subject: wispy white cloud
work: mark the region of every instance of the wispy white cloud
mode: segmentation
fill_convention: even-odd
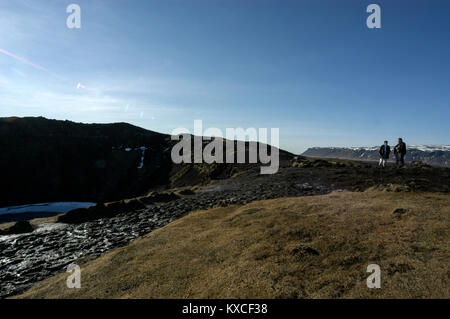
[[[26,59],[22,57],[16,55],[1,48],[0,49],[0,53],[1,53],[17,60],[31,66],[35,68],[43,71],[47,72],[49,71],[45,68]]]

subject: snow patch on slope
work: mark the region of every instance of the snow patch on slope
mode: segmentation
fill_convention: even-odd
[[[133,150],[140,150],[141,152],[141,157],[139,165],[136,167],[139,169],[143,168],[144,164],[145,154],[145,152],[148,148],[144,146],[138,147],[137,148],[125,147],[122,145],[118,147],[112,147],[112,150],[123,150],[127,152],[129,152]]]
[[[141,158],[139,166],[136,168],[140,169],[143,168],[144,164],[145,152],[147,149],[145,146],[141,146],[143,147],[140,147],[141,153],[142,151],[141,156]]]

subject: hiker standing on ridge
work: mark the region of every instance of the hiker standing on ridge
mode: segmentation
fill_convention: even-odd
[[[379,166],[385,167],[386,165],[386,163],[389,158],[390,152],[391,152],[390,147],[388,144],[388,141],[384,141],[384,143],[380,148],[379,152],[380,156]]]
[[[395,147],[394,149],[394,153],[396,158],[396,165],[399,166],[400,164],[400,167],[404,165],[404,159],[406,152],[406,145],[403,141],[402,138],[398,138],[398,143]]]

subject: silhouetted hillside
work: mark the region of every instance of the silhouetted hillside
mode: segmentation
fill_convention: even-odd
[[[170,158],[164,150],[167,146],[168,136],[143,129],[126,123],[104,124],[84,124],[67,121],[50,120],[43,118],[0,118],[0,166],[4,190],[0,196],[0,205],[19,204],[60,200],[71,200],[88,201],[118,198],[143,192],[152,186],[167,183],[170,166]],[[138,169],[142,153],[140,146],[146,146],[144,162],[152,165],[145,165],[142,169]]]
[[[68,121],[51,120],[41,117],[35,118],[29,117],[23,118],[0,118],[0,171],[2,178],[3,191],[0,196],[0,207],[4,206],[53,201],[91,201],[96,202],[117,200],[142,195],[155,188],[166,188],[172,186],[190,185],[206,183],[215,178],[226,178],[240,170],[255,167],[255,165],[229,164],[173,164],[170,155],[171,147],[177,141],[171,141],[170,136],[143,129],[126,123],[102,124],[85,124]],[[281,158],[287,161],[291,157],[291,153],[281,152]]]

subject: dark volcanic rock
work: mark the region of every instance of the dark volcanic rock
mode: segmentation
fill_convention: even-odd
[[[125,201],[120,201],[104,204],[98,204],[94,206],[87,208],[83,208],[77,209],[70,211],[64,215],[58,217],[58,222],[74,224],[79,223],[85,222],[101,218],[112,217],[118,214],[128,212],[134,211],[147,208],[147,206],[139,200],[135,199]]]
[[[423,190],[441,192],[448,191],[449,169],[445,168],[407,169],[386,168],[382,169],[366,163],[338,165],[332,163],[331,167],[327,164],[309,168],[281,167],[278,173],[273,175],[259,175],[259,166],[237,177],[218,181],[215,188],[197,192],[190,196],[179,197],[168,194],[164,195],[153,193],[147,203],[141,196],[135,200],[114,202],[107,205],[100,204],[85,210],[73,211],[61,217],[60,222],[66,221],[66,224],[55,224],[50,228],[0,239],[0,298],[19,293],[30,287],[36,282],[64,270],[68,264],[86,256],[96,257],[114,248],[122,246],[139,237],[163,226],[195,210],[207,209],[213,207],[247,203],[251,201],[284,197],[307,196],[325,194],[335,189],[362,190],[379,185],[398,185],[406,187],[414,186],[414,190]],[[312,247],[301,246],[291,252],[299,258],[312,258],[321,252]],[[399,210],[394,216],[402,215]],[[171,199],[166,202],[156,202],[166,200]]]
[[[178,195],[172,192],[164,193],[157,192],[153,192],[147,196],[143,197],[140,197],[139,200],[147,204],[162,202],[169,202],[176,199],[180,198]]]
[[[79,223],[108,216],[108,215],[113,216],[113,214],[102,204],[98,204],[87,208],[81,208],[72,210],[63,215],[59,216],[57,219],[58,222],[71,224],[74,223]]]
[[[189,189],[185,189],[180,191],[177,193],[180,195],[195,195],[195,192],[193,190]]]
[[[303,245],[300,245],[300,246],[293,248],[291,252],[292,255],[297,255],[295,256],[302,257],[308,255],[312,255],[316,256],[320,255],[319,251],[311,247]]]
[[[398,208],[394,210],[393,213],[394,214],[401,215],[407,213],[407,210],[402,208]]]
[[[18,234],[29,233],[33,231],[34,229],[32,225],[27,221],[19,221],[15,223],[15,224],[8,228],[2,231],[0,229],[0,235],[7,235]]]

